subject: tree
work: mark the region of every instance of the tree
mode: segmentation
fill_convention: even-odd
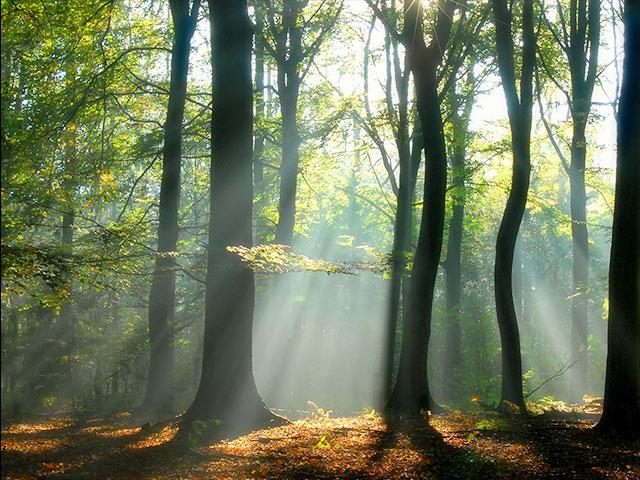
[[[302,82],[322,43],[333,27],[343,5],[333,1],[326,5],[321,4],[315,9],[309,19],[304,19],[303,12],[310,0],[283,0],[281,8],[277,8],[275,0],[271,0],[266,4],[270,40],[259,45],[264,45],[276,61],[277,67],[277,87],[282,119],[282,149],[280,169],[280,187],[278,209],[279,216],[275,236],[276,243],[289,245],[292,243],[296,212],[296,198],[298,169],[300,158],[300,139],[298,123],[298,99]]]
[[[184,415],[181,426],[181,432],[192,432],[195,422],[220,422],[220,433],[232,435],[270,424],[278,418],[265,407],[257,391],[252,368],[252,334],[255,288],[253,271],[238,257],[227,249],[231,246],[252,247],[252,213],[253,191],[252,178],[253,104],[251,71],[252,27],[248,16],[246,0],[209,0],[210,19],[211,23],[213,110],[211,125],[211,185],[208,260],[205,308],[205,324],[201,379],[194,401]]]
[[[450,399],[454,399],[457,395],[457,374],[462,362],[461,342],[462,328],[460,323],[462,288],[462,245],[465,201],[466,201],[465,170],[466,157],[469,140],[469,123],[475,95],[476,81],[473,70],[474,63],[471,59],[466,79],[461,88],[461,92],[457,92],[454,86],[446,97],[449,107],[449,113],[451,117],[452,137],[451,159],[452,175],[452,215],[450,221],[447,242],[447,255],[444,265],[446,276],[445,308],[448,319],[446,336],[447,354],[444,379],[446,396]]]
[[[546,24],[557,43],[567,57],[571,88],[569,92],[562,88],[569,104],[573,125],[570,153],[570,162],[568,162],[544,117],[543,121],[553,144],[569,177],[572,244],[572,276],[573,280],[571,352],[573,357],[577,362],[572,373],[574,401],[579,401],[588,389],[588,365],[586,351],[588,344],[588,317],[589,263],[585,178],[586,156],[587,149],[586,128],[591,110],[593,89],[597,78],[598,54],[600,38],[600,0],[579,0],[570,2],[568,19],[566,9],[560,1],[557,6],[561,24],[569,27],[560,29],[545,19]],[[550,59],[546,59],[541,51],[539,56],[543,66],[556,85],[561,85],[548,65]]]
[[[522,387],[522,368],[519,331],[513,296],[512,275],[514,252],[519,229],[523,216],[527,200],[531,169],[530,154],[533,73],[535,65],[536,39],[533,20],[533,0],[524,0],[522,7],[522,62],[520,70],[520,90],[519,95],[516,85],[516,72],[513,31],[514,27],[513,10],[514,6],[509,7],[506,0],[492,0],[496,37],[497,63],[506,100],[511,133],[511,141],[513,156],[513,166],[511,188],[496,240],[496,256],[494,273],[496,310],[502,348],[502,380],[501,405],[510,402],[524,412],[525,408]]]
[[[168,105],[163,135],[164,141],[163,151],[162,176],[160,187],[158,236],[158,245],[149,300],[148,316],[149,334],[149,368],[146,391],[140,410],[149,414],[170,412],[172,408],[171,394],[173,387],[173,337],[172,332],[176,301],[175,286],[175,253],[178,237],[178,216],[180,196],[182,141],[182,131],[187,85],[191,39],[195,31],[200,4],[200,0],[170,0],[170,6],[173,23],[173,41]]]
[[[401,317],[402,286],[406,283],[405,274],[407,258],[411,245],[413,207],[412,202],[423,148],[421,128],[417,116],[414,122],[412,135],[410,137],[410,117],[409,78],[410,74],[408,50],[402,58],[399,51],[401,35],[397,30],[398,15],[393,5],[389,8],[383,3],[379,6],[371,0],[367,1],[374,11],[374,15],[365,47],[364,69],[365,107],[366,119],[360,119],[363,127],[379,149],[396,200],[391,257],[391,270],[385,334],[386,343],[383,364],[384,375],[383,396],[387,400],[393,384],[393,370],[395,357],[397,324]],[[370,42],[376,18],[380,18],[386,31],[385,44],[386,76],[384,121],[391,126],[397,151],[398,180],[383,138],[376,125],[369,103],[369,70]],[[394,90],[397,97],[397,109],[394,104]]]
[[[609,277],[609,307],[606,373],[603,414],[597,426],[600,431],[640,436],[640,248],[640,190],[638,186],[640,182],[640,115],[640,8],[640,0],[625,0],[624,7],[625,42],[622,84],[618,110],[617,143],[618,147],[614,212]]]
[[[430,394],[426,370],[431,323],[433,295],[443,239],[447,170],[446,145],[438,95],[438,85],[437,70],[442,60],[450,33],[457,3],[449,0],[439,1],[437,17],[430,44],[426,44],[422,33],[424,11],[419,1],[405,0],[403,38],[408,51],[410,67],[414,77],[417,107],[420,119],[426,155],[425,168],[424,200],[418,242],[412,270],[405,315],[403,319],[402,342],[398,375],[388,403],[390,409],[414,414],[422,409],[429,410],[436,407]]]

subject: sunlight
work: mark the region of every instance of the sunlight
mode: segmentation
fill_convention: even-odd
[[[370,274],[360,273],[353,275],[329,275],[311,272],[281,274],[259,281],[261,293],[257,301],[254,334],[254,360],[257,384],[266,402],[276,410],[288,410],[296,417],[309,409],[308,400],[339,414],[353,414],[374,403],[380,369],[380,350],[383,321],[381,317],[381,299],[374,291],[381,291],[383,283]],[[343,247],[339,248],[327,230],[316,229],[313,236],[295,246],[293,250],[303,252],[310,257],[346,261],[357,259]]]

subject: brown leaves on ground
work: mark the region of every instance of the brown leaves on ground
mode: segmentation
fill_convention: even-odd
[[[166,427],[160,431],[144,431],[131,425],[132,421],[126,417],[88,420],[80,423],[64,418],[44,422],[7,424],[2,427],[2,478],[13,479],[51,478],[56,479],[124,479],[247,479],[251,478],[320,479],[369,479],[540,478],[602,478],[625,479],[640,478],[640,444],[598,438],[591,430],[592,421],[567,421],[541,416],[520,420],[485,414],[468,415],[456,411],[448,415],[432,417],[429,424],[422,418],[382,418],[373,414],[347,418],[318,418],[298,421],[282,427],[259,431],[236,439],[193,450],[173,441],[176,431],[175,427]]]

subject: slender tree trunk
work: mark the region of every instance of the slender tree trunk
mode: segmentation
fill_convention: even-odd
[[[140,410],[147,414],[169,414],[173,408],[172,393],[174,381],[173,337],[172,330],[175,314],[175,253],[178,237],[178,215],[180,195],[182,140],[182,131],[187,84],[190,44],[197,20],[199,0],[195,0],[192,13],[189,9],[189,1],[170,1],[174,30],[174,35],[172,51],[168,108],[164,129],[164,139],[162,173],[159,206],[158,248],[149,300],[148,320],[150,361],[145,395]]]
[[[465,206],[464,181],[461,177],[464,173],[464,158],[459,157],[460,152],[454,152],[453,171],[456,188],[460,188],[460,193],[454,195],[452,216],[450,222],[447,243],[447,258],[445,263],[446,281],[445,287],[446,291],[445,297],[447,317],[446,338],[446,352],[445,369],[446,373],[444,377],[445,397],[450,400],[454,400],[458,395],[457,376],[462,361],[461,348],[462,330],[460,320],[460,306],[462,292],[461,257],[464,211]]]
[[[256,8],[255,45],[255,72],[254,76],[255,80],[255,122],[260,129],[254,136],[253,165],[255,191],[257,195],[262,195],[264,187],[264,172],[262,154],[263,156],[265,138],[262,132],[265,113],[264,91],[265,87],[264,78],[265,49],[264,40],[264,18],[260,8]]]
[[[384,376],[385,380],[384,392],[385,396],[384,401],[388,400],[392,385],[393,370],[395,351],[397,323],[400,317],[401,290],[406,262],[406,255],[408,247],[408,240],[412,203],[411,181],[409,167],[410,155],[400,159],[400,170],[396,212],[394,226],[394,234],[391,258],[391,272],[386,339],[385,370]]]
[[[255,125],[257,129],[254,134],[253,169],[257,216],[256,223],[256,236],[258,244],[266,241],[267,223],[263,210],[267,200],[265,191],[264,170],[263,158],[265,143],[264,125],[266,109],[265,98],[265,60],[264,15],[258,4],[255,8],[256,21],[255,30],[255,71],[254,75],[255,87]]]
[[[572,108],[573,132],[571,148],[571,161],[568,171],[571,189],[570,196],[572,227],[573,275],[572,308],[572,328],[571,345],[572,355],[578,362],[572,371],[572,395],[574,401],[580,401],[583,395],[588,389],[588,359],[586,352],[588,345],[588,296],[589,286],[588,263],[588,239],[585,182],[586,152],[587,146],[585,132],[591,108],[592,94],[597,76],[598,53],[600,37],[600,0],[579,0],[570,4],[569,29],[570,35],[565,48],[569,62],[572,91]]]
[[[446,191],[446,155],[443,130],[439,108],[435,70],[434,65],[429,72],[421,71],[421,79],[416,78],[416,86],[418,90],[418,107],[423,127],[426,150],[426,170],[423,205],[420,232],[412,270],[406,311],[403,320],[402,343],[398,376],[388,406],[394,410],[406,412],[416,412],[422,409],[428,410],[436,406],[430,395],[426,370],[430,333],[433,295],[441,251],[444,222],[444,203]],[[430,66],[422,67],[426,71]]]
[[[409,136],[409,109],[408,70],[404,73],[399,66],[400,61],[397,45],[393,48],[395,71],[395,81],[398,98],[398,121],[395,127],[395,140],[398,153],[399,174],[394,227],[394,234],[391,257],[391,273],[387,323],[384,383],[384,395],[383,402],[388,402],[392,386],[395,357],[397,323],[401,317],[401,299],[402,287],[405,282],[406,255],[409,250],[413,192],[415,181],[412,166],[411,140]],[[388,116],[391,121],[395,118],[395,111],[392,98],[390,72],[388,71],[387,92]],[[404,63],[408,69],[408,57]]]
[[[427,48],[422,35],[414,35],[415,30],[422,31],[422,5],[406,0],[404,33],[410,57],[410,65],[414,78],[418,111],[422,128],[423,139],[426,150],[424,200],[419,237],[412,270],[406,311],[403,318],[402,342],[398,375],[388,403],[390,409],[407,413],[416,413],[421,410],[430,410],[437,407],[430,394],[426,369],[430,334],[433,297],[443,238],[447,171],[447,160],[444,134],[437,89],[438,85],[436,72],[449,36],[452,18],[455,8],[452,2],[441,1],[435,34],[438,40]]]
[[[74,309],[71,297],[73,289],[73,278],[71,274],[67,277],[67,299],[63,300],[60,312],[60,322],[63,329],[62,337],[65,341],[66,372],[68,385],[67,385],[71,401],[73,411],[76,411],[76,400],[75,396],[76,390],[75,374],[73,362],[76,339],[76,322]],[[75,215],[71,206],[67,205],[71,210],[64,213],[63,217],[61,233],[61,239],[62,245],[65,250],[65,254],[71,256],[73,253],[73,246]],[[73,162],[78,160],[75,157],[76,149],[72,146],[73,157],[67,159]]]
[[[449,400],[456,400],[459,393],[458,384],[458,375],[462,360],[462,329],[460,316],[461,312],[462,280],[461,257],[463,233],[463,225],[466,196],[465,175],[465,162],[469,124],[474,98],[475,81],[472,62],[466,81],[467,93],[463,95],[456,92],[454,87],[447,97],[450,103],[450,114],[452,119],[453,139],[453,145],[451,158],[452,174],[452,216],[450,222],[447,243],[447,257],[444,263],[446,276],[445,291],[445,304],[448,320],[446,330],[446,355],[443,384],[445,397]]]
[[[300,140],[297,121],[298,98],[301,80],[300,78],[299,65],[303,55],[302,46],[302,31],[300,15],[302,4],[299,0],[286,0],[283,5],[282,26],[282,39],[278,43],[278,49],[280,57],[278,64],[278,90],[282,120],[282,152],[280,170],[280,186],[278,210],[279,218],[276,228],[276,244],[292,245],[296,213],[296,198]]]
[[[202,372],[199,386],[194,401],[183,417],[181,428],[182,433],[193,432],[194,422],[201,421],[210,426],[213,421],[220,422],[216,435],[236,435],[258,427],[269,425],[276,417],[266,409],[257,391],[252,368],[252,330],[255,295],[254,274],[238,256],[228,251],[227,247],[237,245],[250,247],[252,243],[252,211],[253,193],[252,170],[252,137],[253,115],[251,61],[252,27],[248,16],[246,0],[209,0],[211,23],[213,79],[213,93],[211,185],[208,263],[205,305],[205,325]]]
[[[523,37],[522,66],[520,76],[520,99],[516,87],[516,73],[514,55],[514,41],[512,35],[512,10],[508,8],[506,0],[492,0],[496,31],[497,60],[506,100],[510,124],[513,156],[513,167],[510,192],[497,236],[494,274],[496,311],[502,347],[502,381],[501,406],[505,407],[510,404],[525,412],[522,383],[522,365],[520,347],[520,338],[513,296],[512,273],[515,247],[527,200],[530,177],[530,140],[531,130],[533,73],[535,65],[535,36],[533,22],[533,0],[524,0],[522,13]]]
[[[290,245],[293,239],[293,232],[295,224],[296,207],[297,178],[299,162],[299,139],[297,123],[297,103],[298,97],[297,88],[292,84],[279,89],[282,118],[282,154],[280,170],[280,192],[278,208],[279,218],[276,230],[276,243]]]
[[[600,431],[628,434],[640,438],[640,190],[640,144],[638,140],[640,136],[640,78],[640,0],[626,0],[624,7],[625,39],[623,79],[618,114],[616,184],[609,280],[608,349],[603,414],[597,426]]]
[[[584,122],[577,122],[574,118],[571,161],[569,176],[570,180],[570,202],[572,225],[572,273],[573,279],[571,348],[573,358],[578,360],[574,368],[572,392],[574,401],[580,401],[583,394],[587,392],[588,366],[586,352],[588,345],[588,236],[586,211],[585,171],[586,149],[585,127],[586,123],[586,117]]]
[[[496,309],[500,333],[502,349],[502,396],[501,403],[510,402],[523,409],[524,403],[522,388],[522,372],[520,346],[520,338],[513,296],[512,281],[512,270],[515,246],[526,203],[530,176],[530,162],[528,152],[523,151],[528,148],[528,138],[527,145],[514,146],[514,164],[511,190],[498,233],[496,245],[496,260],[494,273]]]

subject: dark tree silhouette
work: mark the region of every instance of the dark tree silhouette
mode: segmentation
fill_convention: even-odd
[[[402,300],[406,302],[407,282],[406,274],[407,254],[411,249],[413,214],[413,202],[417,177],[423,150],[422,133],[418,116],[411,122],[411,113],[409,81],[410,71],[408,50],[401,57],[399,47],[403,36],[398,30],[398,21],[389,20],[398,16],[394,5],[388,7],[383,3],[379,4],[373,0],[366,0],[374,12],[364,52],[364,79],[366,119],[360,119],[363,127],[379,149],[396,201],[391,259],[391,270],[385,330],[386,343],[383,364],[384,377],[382,401],[387,402],[393,385],[393,371],[395,360],[398,322],[401,318]],[[398,179],[393,166],[389,153],[378,129],[369,104],[369,63],[371,54],[369,46],[376,18],[381,21],[386,31],[385,44],[386,76],[385,93],[386,119],[391,124],[397,153]],[[397,107],[394,98],[394,90],[397,97]],[[410,135],[410,123],[414,124]]]
[[[514,252],[519,229],[524,213],[527,200],[530,178],[530,152],[533,76],[535,64],[536,40],[533,19],[533,0],[524,0],[522,7],[522,62],[520,70],[520,90],[519,95],[516,85],[516,71],[513,32],[513,11],[506,0],[492,0],[496,37],[497,61],[506,101],[511,132],[511,142],[513,154],[513,168],[510,192],[499,229],[496,244],[496,256],[494,273],[496,310],[502,348],[502,382],[501,405],[510,402],[525,412],[522,384],[522,368],[519,331],[513,296],[512,275]]]
[[[303,11],[308,4],[308,0],[284,0],[280,3],[273,0],[267,0],[262,6],[266,9],[265,16],[271,40],[261,43],[269,52],[277,63],[277,89],[282,119],[282,143],[280,171],[280,186],[278,208],[279,219],[276,226],[275,239],[276,243],[289,245],[292,243],[296,216],[297,177],[299,168],[301,139],[298,121],[298,101],[302,82],[322,43],[334,26],[343,3],[333,2],[323,2],[315,13],[307,19],[303,17]],[[318,30],[312,40],[307,43],[305,39],[314,30]],[[280,24],[275,23],[279,17]]]
[[[447,242],[447,256],[444,267],[446,273],[445,288],[445,304],[448,319],[446,333],[447,356],[445,364],[443,382],[445,396],[450,400],[455,399],[459,393],[458,384],[458,371],[462,363],[462,326],[460,321],[462,292],[462,249],[464,213],[466,200],[465,169],[467,146],[469,142],[469,123],[475,95],[475,78],[473,72],[473,60],[472,60],[462,92],[456,92],[453,87],[446,97],[449,104],[453,136],[453,144],[451,148],[452,191],[452,215],[450,221]]]
[[[423,24],[423,8],[419,2],[406,0],[403,35],[406,47],[409,51],[409,61],[415,84],[417,107],[420,118],[425,149],[425,169],[424,202],[421,219],[420,230],[403,321],[402,342],[398,375],[387,406],[392,410],[409,413],[415,413],[422,409],[429,410],[437,407],[431,398],[426,370],[431,324],[432,304],[443,239],[447,170],[446,146],[438,96],[438,85],[437,70],[441,62],[451,30],[453,16],[458,2],[442,0],[438,2],[438,12],[431,43],[427,46],[422,34]]]
[[[172,329],[175,315],[175,253],[178,236],[178,213],[180,197],[182,141],[182,128],[186,95],[191,39],[195,30],[201,0],[170,0],[170,6],[173,23],[173,41],[168,106],[164,129],[164,139],[162,173],[159,204],[158,249],[149,299],[148,317],[150,361],[145,396],[139,410],[146,414],[160,414],[172,412],[172,395],[174,370]]]
[[[211,186],[207,281],[205,304],[205,323],[202,374],[195,399],[183,418],[181,432],[189,432],[197,420],[205,423],[220,422],[218,433],[226,435],[240,434],[254,428],[268,425],[277,418],[264,405],[257,391],[252,366],[252,330],[255,290],[254,273],[238,256],[228,251],[227,247],[236,245],[250,247],[252,243],[252,211],[253,193],[252,170],[253,114],[251,60],[253,30],[248,16],[246,0],[209,0],[211,20],[213,110],[211,126],[212,137]]]
[[[586,129],[592,105],[592,95],[597,77],[598,56],[600,33],[600,16],[601,4],[600,0],[578,0],[569,4],[568,19],[566,10],[559,2],[557,14],[568,28],[560,29],[543,16],[546,25],[567,58],[570,76],[571,91],[564,91],[569,105],[573,123],[569,162],[565,156],[549,125],[543,117],[543,122],[552,143],[570,180],[570,204],[572,228],[572,320],[571,351],[577,362],[572,371],[572,393],[574,401],[580,401],[583,395],[588,389],[588,362],[585,354],[588,344],[588,318],[589,262],[585,177],[587,144]],[[550,70],[549,61],[540,53],[541,64],[552,79],[554,74]],[[542,105],[539,94],[538,98],[542,113]]]
[[[640,0],[626,0],[624,6],[625,43],[622,88],[619,102],[617,136],[617,164],[615,198],[609,280],[608,353],[607,360],[603,415],[597,427],[600,431],[629,434],[640,437],[640,192],[640,77]]]

